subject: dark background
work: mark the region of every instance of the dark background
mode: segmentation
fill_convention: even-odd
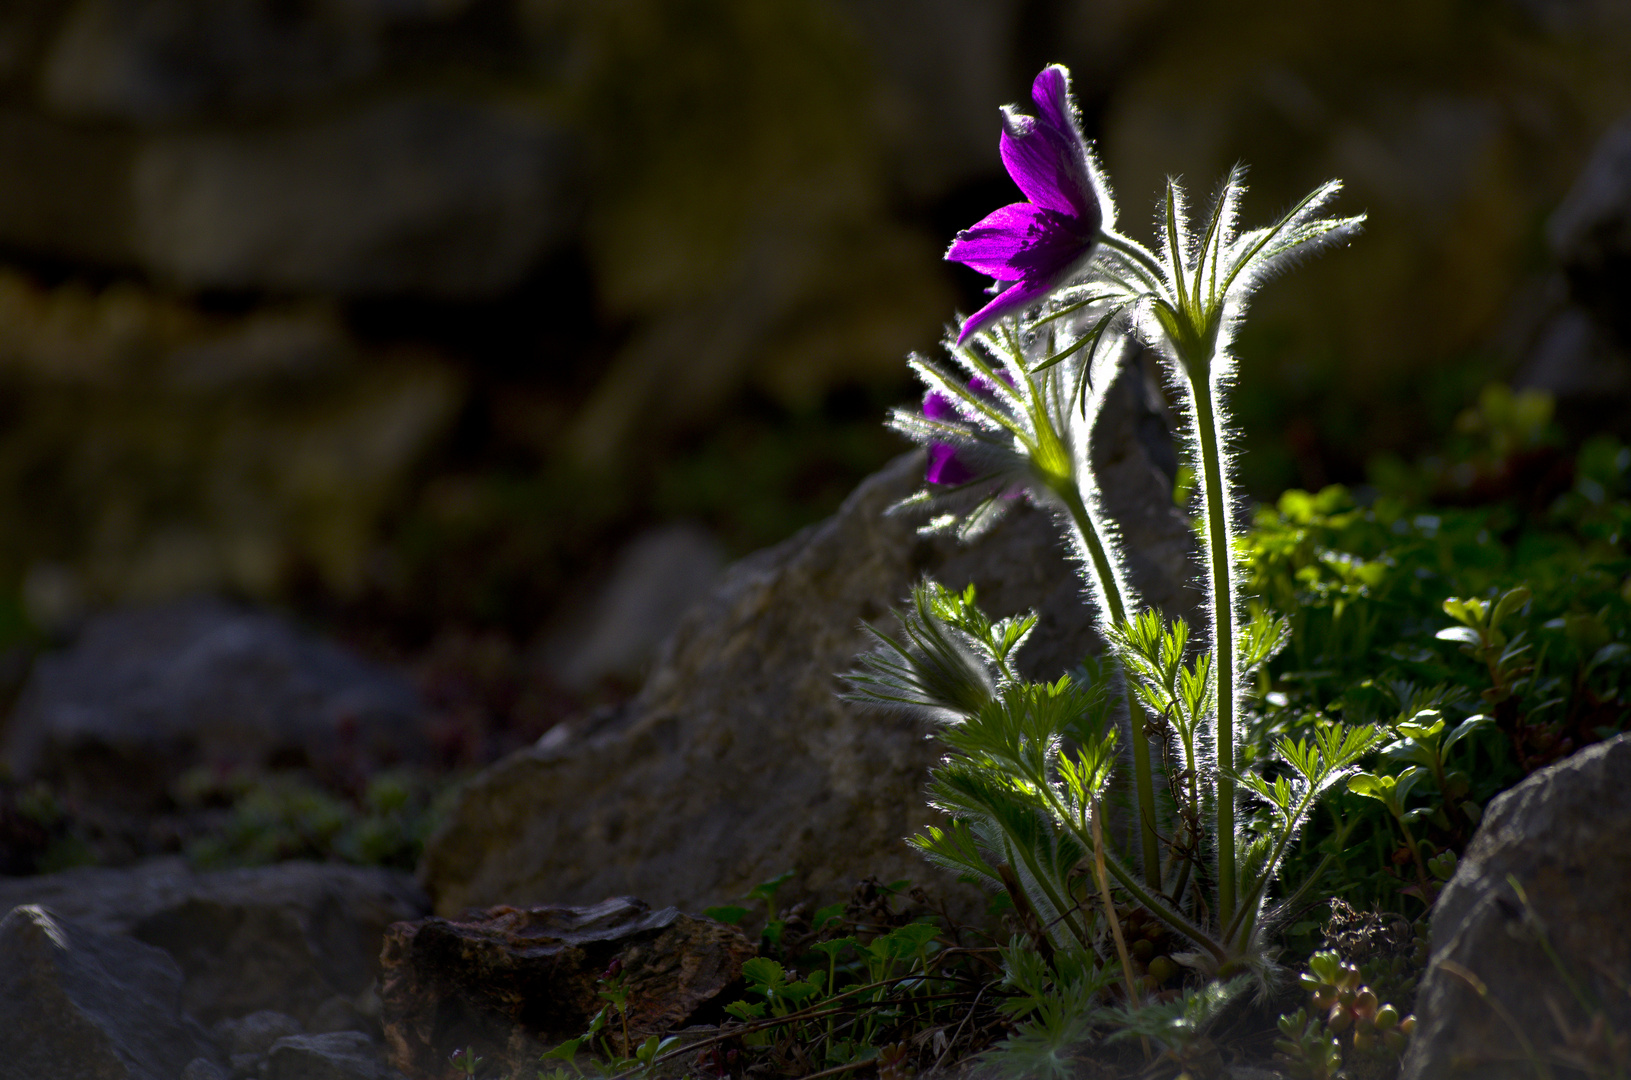
[[[585,658],[582,642],[684,604],[721,564],[822,517],[865,475],[904,447],[878,425],[885,407],[914,396],[902,358],[933,347],[952,312],[978,306],[984,281],[939,259],[953,232],[1017,196],[997,161],[997,105],[1024,100],[1040,65],[1064,61],[1122,203],[1124,230],[1144,239],[1164,174],[1181,174],[1201,197],[1236,159],[1252,166],[1247,223],[1265,220],[1327,176],[1349,181],[1338,209],[1371,215],[1361,240],[1266,288],[1241,344],[1242,481],[1253,495],[1362,479],[1377,454],[1419,455],[1492,380],[1553,391],[1569,438],[1625,422],[1626,363],[1602,317],[1624,292],[1577,301],[1547,227],[1600,138],[1631,105],[1631,6],[1612,0],[1380,0],[1362,5],[1220,0],[6,0],[0,8],[0,621],[7,641],[49,641],[97,607],[211,591],[286,608],[371,650],[492,696],[535,732],[564,710],[627,691],[649,651]],[[641,575],[676,587],[641,609]]]

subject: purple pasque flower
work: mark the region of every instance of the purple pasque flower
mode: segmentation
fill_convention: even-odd
[[[976,473],[958,457],[956,446],[935,440],[928,445],[928,464],[924,478],[930,483],[948,485],[960,485],[976,479]],[[947,396],[936,391],[929,391],[924,397],[923,412],[928,419],[944,421],[961,419],[957,408]],[[976,375],[966,384],[974,393],[986,397],[995,396],[995,386],[983,376]],[[1012,385],[1012,379],[1003,371],[998,375]]]
[[[1004,107],[1000,152],[1007,171],[1029,201],[1006,205],[958,235],[944,256],[994,278],[1003,291],[962,324],[957,344],[997,319],[1036,304],[1061,285],[1091,252],[1106,222],[1107,208],[1104,188],[1070,98],[1068,70],[1053,64],[1036,76],[1031,92],[1039,115],[1032,117]]]

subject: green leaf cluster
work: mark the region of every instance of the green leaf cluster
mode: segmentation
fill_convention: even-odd
[[[1318,862],[1333,871],[1321,888],[1359,905],[1431,902],[1491,796],[1573,749],[1624,729],[1631,717],[1631,500],[1631,450],[1611,438],[1597,438],[1577,452],[1573,483],[1538,514],[1505,500],[1479,506],[1434,506],[1415,501],[1423,487],[1397,477],[1364,506],[1340,486],[1313,493],[1292,491],[1259,512],[1243,546],[1249,591],[1263,608],[1285,612],[1290,629],[1288,646],[1258,674],[1261,696],[1247,748],[1335,721],[1378,724],[1384,732],[1381,757],[1335,798],[1342,821],[1321,822],[1289,857],[1304,874]]]

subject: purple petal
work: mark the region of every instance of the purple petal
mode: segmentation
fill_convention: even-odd
[[[927,418],[935,420],[948,420],[960,418],[950,399],[937,391],[930,391],[925,396],[923,404],[923,413]]]
[[[959,233],[945,255],[947,260],[960,262],[999,281],[1024,281],[1043,275],[1052,275],[1075,261],[1091,243],[1091,236],[1084,238],[1077,231],[1075,222],[1067,216],[1027,203],[1015,203],[1001,208],[973,226]]]
[[[1075,160],[1077,149],[1071,136],[1048,122],[1005,110],[999,147],[1001,157],[1012,179],[1030,201],[1040,207],[1073,217],[1086,216],[1097,203],[1082,191],[1083,181]]]
[[[965,483],[972,479],[975,474],[957,457],[955,448],[946,443],[931,443],[928,449],[928,464],[925,475],[926,480],[931,483],[953,485]]]
[[[1077,128],[1069,98],[1069,77],[1067,68],[1056,64],[1043,69],[1033,82],[1032,96],[1042,119],[1061,132],[1070,132]]]
[[[1009,314],[1024,310],[1040,302],[1052,291],[1053,282],[1044,278],[1013,284],[965,321],[958,335],[957,344],[961,345],[969,337],[991,323]]]
[[[982,375],[976,374],[968,382],[968,387],[976,393],[989,398],[994,398],[996,393],[996,385]],[[995,373],[1011,390],[1014,386],[1013,378],[1006,369],[998,369]]]

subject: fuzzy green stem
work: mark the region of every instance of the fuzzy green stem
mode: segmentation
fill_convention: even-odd
[[[1232,921],[1236,906],[1236,885],[1234,748],[1236,699],[1234,622],[1235,576],[1233,571],[1232,530],[1224,497],[1224,478],[1208,365],[1185,366],[1194,414],[1201,461],[1211,590],[1214,672],[1216,693],[1217,835],[1219,896],[1218,924],[1226,926]]]
[[[1160,891],[1162,886],[1159,840],[1156,828],[1153,773],[1145,717],[1133,691],[1131,678],[1123,676],[1127,699],[1134,771],[1135,795],[1139,808],[1142,856],[1145,878],[1153,890]],[[1111,624],[1120,625],[1126,621],[1125,604],[1101,539],[1093,525],[1078,487],[1073,483],[1061,484],[1058,491],[1081,534],[1105,596]]]

